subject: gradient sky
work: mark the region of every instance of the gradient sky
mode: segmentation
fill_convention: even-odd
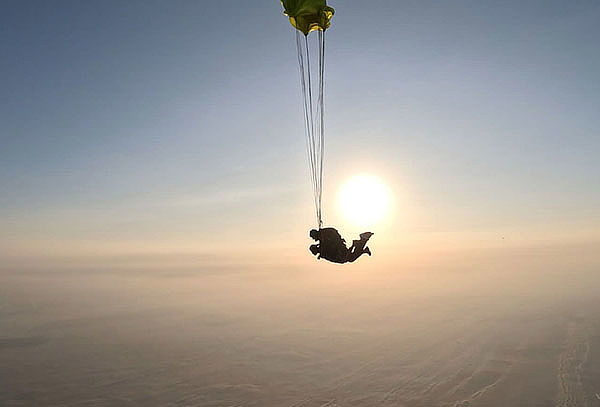
[[[195,262],[221,264],[225,259],[253,252],[258,260],[300,257],[308,262],[306,232],[313,223],[312,199],[306,162],[293,31],[276,1],[14,1],[4,1],[0,22],[0,262],[9,267],[54,264],[56,268],[81,255],[96,265],[143,261],[144,256],[164,256],[166,264],[190,257]],[[339,217],[335,204],[336,189],[352,174],[369,173],[381,177],[395,193],[392,215],[376,232],[374,243],[386,259],[427,246],[483,247],[504,244],[564,243],[600,241],[600,47],[600,4],[595,1],[453,1],[331,0],[337,12],[327,38],[326,105],[325,220],[347,232],[356,232]]]

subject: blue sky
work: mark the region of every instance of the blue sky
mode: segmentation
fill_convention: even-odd
[[[304,232],[312,221],[311,197],[306,164],[293,33],[277,1],[243,2],[153,1],[7,1],[0,17],[0,233],[0,255],[36,256],[45,253],[85,250],[89,253],[136,250],[147,252],[198,251],[227,246],[233,238],[240,246],[283,245],[290,251],[306,243]],[[534,240],[537,232],[566,239],[572,235],[587,239],[600,229],[600,85],[599,4],[593,1],[434,2],[430,1],[329,1],[337,12],[327,38],[325,213],[328,223],[341,223],[333,205],[336,189],[349,175],[365,172],[381,176],[395,192],[395,215],[381,228],[396,237],[401,230],[403,244],[413,238],[425,243],[433,234],[466,242],[507,232]],[[394,239],[385,240],[393,252]]]

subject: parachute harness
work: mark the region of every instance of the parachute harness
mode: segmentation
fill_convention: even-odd
[[[325,33],[322,29],[317,31],[318,52],[317,81],[313,81],[313,73],[311,69],[309,37],[297,30],[296,35],[296,41],[301,84],[305,128],[306,144],[311,181],[312,185],[317,223],[320,229],[322,225],[322,203],[323,181],[324,135],[324,69],[325,47]],[[316,86],[316,93],[312,90]]]

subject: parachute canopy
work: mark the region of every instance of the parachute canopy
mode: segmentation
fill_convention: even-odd
[[[311,178],[317,223],[320,229],[322,224],[323,169],[324,147],[324,90],[325,52],[325,34],[334,13],[333,8],[327,6],[326,0],[280,0],[284,8],[284,14],[288,16],[291,24],[295,29],[301,85],[307,152]],[[316,35],[307,35],[312,31],[317,31]]]
[[[330,26],[330,22],[334,14],[334,9],[326,5],[326,0],[281,0],[284,10],[284,14],[289,17],[291,25],[298,30],[306,35],[315,30],[324,31]]]

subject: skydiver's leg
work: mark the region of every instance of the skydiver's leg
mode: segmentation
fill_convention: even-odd
[[[346,260],[348,262],[353,262],[358,259],[361,255],[365,254],[365,253],[370,255],[370,250],[367,248],[364,249],[359,251],[357,250],[353,252],[349,252],[347,257]]]
[[[348,262],[352,262],[359,258],[363,254],[367,254],[371,255],[370,249],[366,245],[367,241],[368,241],[372,234],[366,235],[368,234],[361,234],[361,240],[354,240],[352,245],[349,251],[347,259]]]
[[[365,232],[365,233],[360,234],[360,240],[353,240],[353,242],[349,250],[352,252],[358,251],[362,251],[368,241],[373,234],[373,233],[369,232]]]

